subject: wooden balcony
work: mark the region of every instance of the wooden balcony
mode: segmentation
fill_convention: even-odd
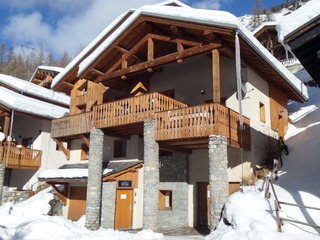
[[[179,140],[181,141],[181,145],[190,145],[190,147],[202,144],[208,142],[208,136],[213,134],[226,136],[230,146],[240,147],[240,142],[243,149],[250,149],[250,120],[243,116],[243,130],[240,132],[239,123],[239,114],[223,105],[216,103],[210,103],[212,104],[207,104],[179,109],[156,113],[155,116],[156,124],[156,132],[155,141],[166,142],[169,144],[179,145]],[[193,139],[195,141],[189,141]],[[205,141],[201,141],[202,138]]]
[[[180,108],[187,107],[187,104],[179,102],[179,101],[158,93],[151,93],[115,101],[95,106],[91,112],[74,115],[53,120],[52,125],[51,134],[52,138],[56,138],[89,133],[92,127],[101,128],[105,128],[126,125],[142,122],[146,119],[150,119],[155,112],[163,111]]]
[[[116,133],[143,134],[143,121],[147,119],[156,119],[156,125],[155,140],[166,144],[188,145],[195,141],[200,142],[203,146],[207,146],[208,136],[212,134],[223,135],[227,137],[229,146],[242,147],[246,149],[250,149],[250,119],[243,117],[243,130],[240,132],[239,123],[239,114],[223,105],[216,103],[212,103],[189,107],[185,104],[158,93],[152,93],[107,103],[95,106],[91,112],[75,115],[53,120],[51,133],[53,138],[66,137],[70,137],[81,134],[88,133],[92,127],[107,129]],[[132,126],[135,126],[135,133],[129,131]],[[194,146],[198,149],[199,145]]]
[[[36,150],[11,146],[0,146],[0,163],[2,164],[6,164],[6,168],[17,169],[37,169],[40,167],[42,151],[40,150]]]

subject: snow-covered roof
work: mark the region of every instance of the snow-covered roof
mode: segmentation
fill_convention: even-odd
[[[131,13],[135,11],[135,9],[131,9],[129,10],[118,17],[113,21],[89,44],[64,68],[53,80],[52,83],[51,88],[54,88],[71,70],[79,64],[82,59],[96,47],[98,43],[110,33],[110,31],[126,17]],[[174,4],[180,7],[187,8],[191,8],[191,7],[177,0],[168,0],[154,5],[158,7],[170,5],[170,4]]]
[[[54,88],[72,69],[76,67],[85,56],[96,47],[99,42],[108,35],[111,30],[118,24],[129,14],[135,10],[128,10],[128,11],[121,15],[113,21],[89,44],[65,67],[53,80],[50,88]]]
[[[304,100],[308,100],[307,88],[288,70],[267,50],[263,47],[259,41],[239,22],[238,18],[230,13],[224,11],[210,10],[196,9],[184,7],[179,8],[170,6],[148,5],[142,7],[137,10],[129,17],[106,39],[86,58],[79,64],[78,76],[81,76],[85,71],[106,49],[110,47],[115,40],[128,29],[130,25],[142,15],[151,16],[197,23],[218,26],[233,29],[238,32],[241,37],[288,83],[295,91],[299,93]]]
[[[21,94],[25,93],[48,101],[67,106],[69,106],[70,102],[70,97],[62,93],[59,93],[30,82],[4,74],[0,74],[0,85],[4,85],[21,92]]]
[[[52,66],[41,65],[37,67],[37,70],[48,71],[60,72],[64,69],[60,67]]]
[[[273,21],[274,22],[264,22],[251,33],[254,35],[258,32],[262,30],[263,28],[268,27],[276,27],[277,23]]]
[[[55,179],[74,179],[87,178],[88,176],[88,163],[80,163],[76,164],[66,164],[62,166],[58,169],[51,169],[42,171],[38,177],[38,178],[42,180]],[[105,176],[110,176],[108,175],[120,172],[126,169],[129,169],[142,163],[140,160],[136,159],[127,159],[123,160],[112,160],[108,162],[104,162],[103,165],[103,171],[102,175]]]
[[[287,37],[304,26],[308,24],[308,22],[312,21],[320,16],[320,1],[318,0],[310,0],[310,1],[306,3],[298,9],[291,13],[281,18],[277,25],[278,37],[280,42],[283,42],[286,37]]]
[[[177,6],[182,7],[191,8],[191,7],[185,4],[178,0],[166,0],[166,1],[159,3],[158,3],[154,5],[170,6]]]
[[[50,169],[42,171],[39,175],[38,178],[43,179],[72,179],[77,178],[75,179],[82,178],[87,178],[88,176],[88,168],[84,169],[75,168],[71,169]],[[104,169],[103,171],[103,175],[104,175],[112,171],[112,169]]]
[[[11,109],[29,114],[43,117],[52,119],[53,118],[61,118],[69,113],[69,109],[65,108],[49,103],[32,98],[15,92],[8,89],[4,87],[0,86],[0,104],[1,104]]]

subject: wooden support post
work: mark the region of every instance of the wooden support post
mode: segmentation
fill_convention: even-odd
[[[4,126],[3,132],[5,135],[7,137],[9,133],[10,120],[10,116],[9,115],[5,115]]]
[[[60,141],[56,139],[53,140],[58,144],[58,145],[61,150],[66,156],[67,160],[70,160],[70,150],[64,147],[63,143]]]
[[[55,191],[59,197],[62,201],[65,207],[67,204],[67,198],[55,185],[55,183],[49,183],[48,181],[48,184],[52,186],[52,187]],[[66,192],[67,184],[64,184],[65,193],[67,196]]]
[[[212,60],[213,86],[213,102],[216,103],[220,103],[220,61],[219,52],[217,49],[213,49],[215,50],[212,50]]]
[[[87,146],[89,149],[90,145],[90,139],[83,135],[81,135],[81,137],[83,141]]]
[[[282,232],[281,228],[282,224],[282,223],[279,213],[279,204],[277,200],[275,200],[275,209],[276,213],[277,227],[278,232]]]
[[[148,61],[153,61],[154,59],[154,42],[152,38],[148,38]]]

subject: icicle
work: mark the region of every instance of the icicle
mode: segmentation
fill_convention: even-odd
[[[242,172],[242,179],[240,184],[241,188],[240,188],[242,193],[243,191],[243,185],[244,174],[243,159],[242,140],[243,142],[242,136],[243,124],[242,105],[242,89],[241,70],[241,63],[240,48],[240,44],[238,35],[238,31],[236,29],[235,36],[235,51],[236,65],[236,69],[237,89],[238,98],[239,110],[239,121],[240,149],[241,170]]]
[[[235,34],[235,49],[236,67],[236,73],[237,85],[237,89],[239,108],[239,122],[240,132],[243,128],[243,124],[242,107],[242,93],[241,86],[242,88],[241,71],[241,63],[240,50],[240,46],[238,34],[238,31],[236,31]]]

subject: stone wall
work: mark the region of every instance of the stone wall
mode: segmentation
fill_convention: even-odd
[[[105,182],[103,183],[102,192],[102,200],[101,219],[101,227],[108,228],[114,228],[115,205],[116,199],[116,182]]]
[[[171,155],[161,156],[159,157],[160,163],[160,182],[187,182],[188,180],[188,159],[186,154],[182,154],[174,153]]]
[[[159,185],[159,190],[172,190],[172,210],[158,210],[158,217],[159,229],[170,229],[188,227],[188,183],[174,182],[176,183],[170,182],[160,182]]]
[[[6,203],[11,202],[18,203],[23,201],[26,200],[33,195],[33,192],[31,191],[6,191],[4,187],[4,189],[2,197],[2,205]]]

